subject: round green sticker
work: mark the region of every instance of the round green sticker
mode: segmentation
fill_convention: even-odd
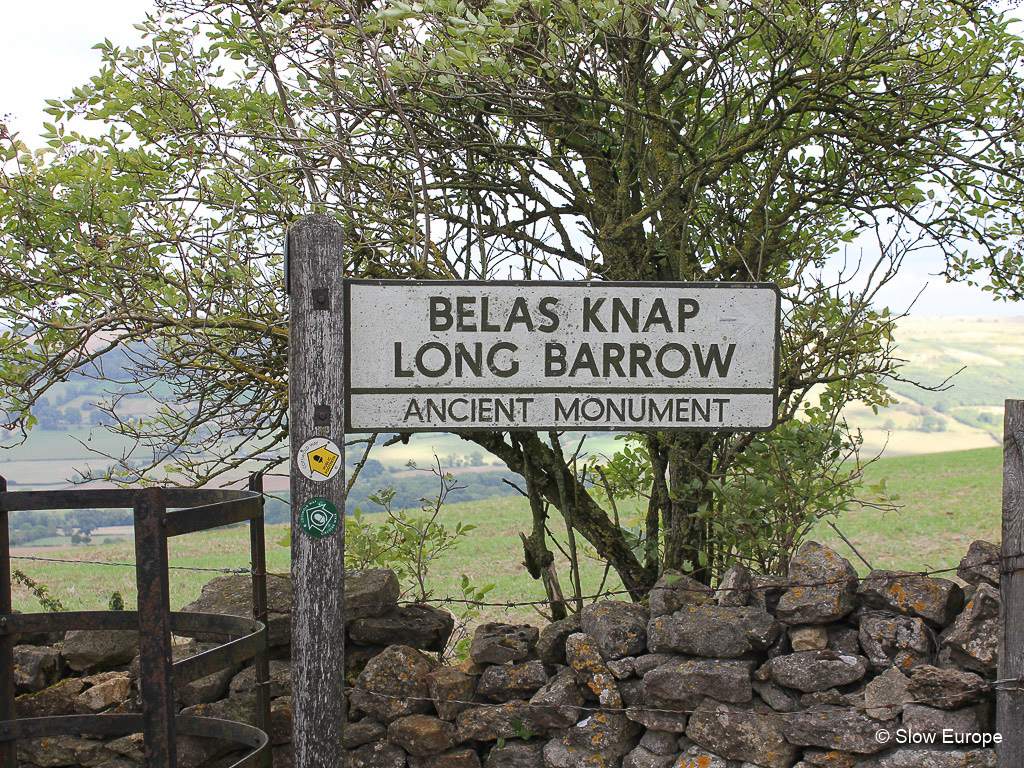
[[[328,536],[336,530],[339,520],[339,514],[335,505],[327,499],[321,498],[313,498],[306,502],[300,510],[299,521],[302,528],[306,533],[318,538]]]

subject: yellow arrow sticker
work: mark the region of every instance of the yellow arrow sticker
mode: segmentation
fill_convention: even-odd
[[[341,468],[342,451],[337,444],[327,438],[313,438],[303,443],[299,450],[296,462],[300,471],[306,478],[321,482],[333,478]]]

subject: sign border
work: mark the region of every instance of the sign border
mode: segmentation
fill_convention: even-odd
[[[435,286],[439,284],[482,287],[507,286],[596,288],[695,288],[715,290],[722,289],[744,289],[771,290],[775,293],[776,327],[772,388],[773,392],[772,419],[770,425],[756,427],[713,429],[705,425],[631,429],[624,425],[606,426],[591,424],[574,426],[560,425],[533,425],[526,427],[501,428],[493,426],[471,426],[452,429],[439,429],[435,426],[419,428],[392,428],[378,431],[396,434],[435,432],[551,431],[586,432],[598,431],[613,432],[687,432],[704,431],[765,432],[773,430],[778,424],[780,362],[781,358],[781,290],[777,284],[765,282],[619,281],[493,280],[414,280],[345,278],[342,282],[343,315],[345,319],[343,380],[344,394],[344,429],[346,434],[370,434],[373,430],[352,427],[351,418],[351,335],[350,330],[351,286],[356,285],[381,286]],[[535,387],[522,390],[534,391]]]

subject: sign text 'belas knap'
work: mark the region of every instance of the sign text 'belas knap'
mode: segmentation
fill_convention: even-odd
[[[775,287],[758,284],[471,283],[350,281],[345,284],[350,347],[359,353],[350,357],[347,372],[350,426],[355,430],[507,427],[514,428],[769,428],[774,422],[779,298]]]

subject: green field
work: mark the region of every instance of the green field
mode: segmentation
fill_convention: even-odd
[[[1008,398],[1024,399],[1024,318],[915,317],[899,320],[894,337],[898,345],[897,356],[904,361],[900,369],[901,380],[890,385],[899,403],[874,414],[868,408],[851,406],[844,413],[850,424],[864,431],[866,449],[877,452],[884,446],[886,456],[942,452],[997,445],[1001,443],[1003,401]],[[930,389],[923,389],[906,382],[916,382]],[[931,422],[925,432],[924,420]]]
[[[917,570],[955,567],[971,542],[977,538],[998,541],[1000,528],[1001,449],[979,450],[880,460],[866,470],[870,483],[886,476],[902,507],[898,512],[883,513],[872,509],[856,509],[835,522],[874,567]],[[451,504],[443,510],[440,520],[451,526],[460,521],[478,527],[432,569],[428,586],[436,597],[460,597],[458,585],[463,573],[476,585],[496,584],[488,599],[496,602],[534,600],[544,597],[540,584],[529,577],[523,565],[519,533],[528,531],[530,522],[524,499],[500,498],[466,504]],[[85,564],[59,564],[18,560],[13,565],[44,585],[69,608],[104,609],[112,591],[120,591],[128,605],[134,602],[133,570],[126,567]],[[245,567],[249,540],[245,530],[237,528],[175,538],[169,543],[172,565],[210,568]],[[40,552],[36,556],[80,560],[130,562],[134,558],[131,543]],[[216,573],[175,570],[171,573],[172,602],[176,609],[196,597],[202,585]],[[286,528],[274,525],[267,530],[269,570],[282,573],[288,572],[289,549],[281,544]],[[831,545],[866,573],[866,568],[831,529],[821,524],[812,536]],[[486,609],[475,620],[516,618],[538,620],[532,608],[507,609],[499,606]],[[602,566],[588,558],[582,576],[584,594],[596,592],[603,576]],[[38,610],[38,605],[23,587],[14,591],[17,610]],[[560,573],[564,590],[570,591],[563,561]],[[612,573],[604,589],[615,589],[619,586]]]

